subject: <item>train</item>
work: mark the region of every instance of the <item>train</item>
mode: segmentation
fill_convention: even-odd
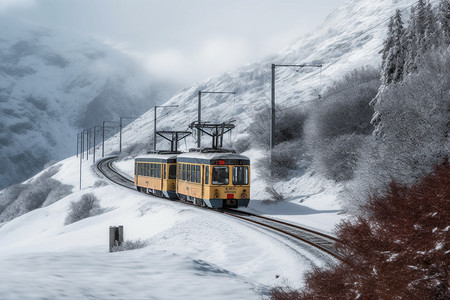
[[[184,153],[152,153],[136,157],[134,183],[138,191],[170,199],[178,199],[183,202],[190,202],[197,206],[213,208],[230,208],[247,207],[250,201],[250,161],[248,157],[231,152],[212,151],[208,152],[203,150]]]

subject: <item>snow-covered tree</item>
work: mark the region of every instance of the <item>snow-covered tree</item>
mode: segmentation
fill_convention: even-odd
[[[380,90],[377,96],[378,101],[374,104],[374,109],[382,118],[377,127],[377,135],[371,143],[367,143],[362,155],[359,160],[355,173],[356,180],[349,187],[349,193],[345,198],[344,205],[350,211],[357,213],[360,207],[364,206],[364,198],[375,190],[383,192],[388,182],[392,179],[405,184],[414,183],[431,170],[432,165],[441,163],[450,157],[450,75],[450,48],[444,49],[440,48],[422,55],[418,71],[405,77],[401,85],[392,85]]]
[[[426,42],[427,22],[428,24],[427,17],[428,17],[427,10],[427,6],[424,0],[419,0],[416,6],[414,19],[415,17],[415,24],[414,28],[416,37],[416,42],[418,50],[418,51],[423,53],[423,51],[426,47]]]
[[[416,25],[415,10],[415,6],[411,7],[410,17],[408,21],[407,26],[405,30],[405,34],[403,38],[403,42],[405,46],[405,52],[404,75],[412,73],[417,70],[416,62],[417,50],[417,40],[415,27]]]
[[[403,75],[404,64],[405,58],[404,56],[405,54],[403,42],[404,28],[400,10],[397,10],[395,14],[391,19],[388,28],[388,36],[384,42],[384,46],[382,52],[382,83],[386,85],[393,83],[401,82]]]
[[[439,36],[437,20],[432,6],[430,2],[429,2],[426,7],[425,12],[426,25],[425,38],[425,42],[423,50],[423,52],[425,52],[430,49],[434,49],[439,46]]]
[[[436,14],[438,25],[440,36],[440,44],[444,46],[449,46],[450,44],[450,0],[441,0],[437,8]]]

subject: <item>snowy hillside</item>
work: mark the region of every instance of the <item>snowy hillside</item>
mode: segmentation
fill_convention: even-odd
[[[139,116],[143,108],[147,109],[166,98],[173,90],[163,83],[152,82],[144,72],[130,59],[107,46],[95,41],[66,32],[61,32],[40,27],[13,19],[1,17],[0,24],[2,35],[0,41],[0,150],[0,188],[23,180],[38,172],[46,163],[67,157],[76,153],[76,132],[83,128],[87,128],[100,124],[102,120],[117,120],[119,116]]]
[[[236,95],[219,95],[203,94],[202,99],[202,121],[220,122],[236,119],[237,133],[243,133],[256,112],[270,106],[271,64],[286,64],[319,63],[323,64],[323,68],[276,68],[276,102],[279,109],[284,109],[317,99],[325,88],[348,71],[367,65],[378,66],[380,62],[379,53],[386,31],[386,24],[378,24],[392,15],[397,8],[402,9],[415,2],[411,0],[394,0],[372,1],[349,0],[347,3],[329,15],[323,25],[311,34],[301,38],[295,43],[278,54],[263,61],[245,66],[233,72],[226,73],[207,79],[179,92],[168,101],[166,105],[179,105],[179,109],[168,109],[160,115],[158,129],[185,130],[190,122],[196,121],[198,91],[235,91]],[[143,135],[138,132],[152,133],[153,111],[147,113],[126,129],[129,142],[142,142]],[[195,145],[192,137],[190,146]]]
[[[257,299],[268,295],[270,288],[278,285],[303,286],[302,274],[313,267],[330,263],[329,259],[305,246],[292,243],[265,231],[231,219],[221,214],[142,194],[113,185],[97,173],[91,159],[82,161],[82,187],[79,191],[79,159],[73,156],[64,160],[13,190],[8,188],[0,192],[0,199],[12,200],[0,204],[3,214],[0,225],[0,265],[15,271],[10,274],[5,272],[1,275],[0,298],[11,299],[67,298],[158,299]],[[158,109],[158,129],[183,130],[197,118],[197,91],[236,91],[236,96],[205,94],[202,98],[202,115],[204,121],[220,122],[234,119],[237,128],[226,142],[231,145],[238,135],[245,136],[247,127],[256,113],[270,105],[271,64],[322,63],[324,68],[277,68],[276,88],[278,109],[285,109],[315,100],[329,86],[346,72],[364,65],[379,65],[379,54],[386,29],[382,21],[391,16],[397,8],[404,8],[412,4],[413,0],[349,0],[346,4],[331,14],[322,26],[273,57],[200,82],[175,94],[165,104],[180,107]],[[288,196],[284,201],[268,204],[264,190],[265,184],[253,163],[263,155],[261,149],[250,149],[245,153],[252,161],[250,211],[297,223],[330,233],[336,223],[344,218],[335,199],[343,186],[308,169],[301,170],[291,176],[289,181],[280,183],[280,187]],[[129,176],[133,174],[133,157],[127,156],[133,147],[143,152],[149,149],[153,131],[153,111],[148,111],[124,129],[123,138],[125,151],[116,167]],[[85,193],[93,193],[100,201],[102,213],[71,224],[64,223],[73,201],[78,201]],[[108,226],[123,225],[126,239],[147,241],[148,245],[144,248],[116,253],[108,253]],[[86,93],[84,106],[100,104],[100,97],[110,99],[107,92],[89,94],[83,82],[71,78],[72,86],[59,80],[52,97],[45,98],[50,103],[57,102],[58,95],[64,95],[64,87],[70,86],[80,94]],[[9,217],[15,214],[14,197],[21,200],[17,207],[27,206],[26,196],[40,193],[40,208],[13,219]],[[49,178],[59,183],[49,182],[68,195],[55,202],[55,194],[33,187],[40,182],[48,182]],[[118,152],[118,135],[106,141],[106,155]],[[116,87],[113,80],[94,81],[96,69],[89,77],[91,85]],[[86,58],[84,52],[74,51],[73,55],[82,57],[88,70],[95,58]],[[195,138],[189,137],[186,143],[181,143],[181,151],[195,146]],[[64,125],[72,143],[74,127]],[[51,65],[47,68],[72,68],[71,63],[63,67]],[[66,103],[66,109],[83,109]],[[133,90],[130,84],[125,91],[131,94]],[[165,144],[160,140],[157,148],[164,148]],[[69,120],[77,125],[81,118]],[[28,95],[12,89],[23,97]],[[60,72],[61,78],[65,78],[66,72]],[[38,101],[28,100],[30,106]],[[210,139],[203,138],[204,146]],[[29,289],[21,288],[26,283]]]

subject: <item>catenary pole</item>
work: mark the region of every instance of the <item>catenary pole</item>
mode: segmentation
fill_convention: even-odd
[[[156,140],[157,132],[156,134],[157,117],[157,108],[174,107],[178,107],[178,105],[164,105],[162,106],[155,106],[154,109],[154,123],[153,140],[153,150],[156,151]]]
[[[198,93],[198,120],[197,120],[199,127],[201,123],[201,95],[204,94],[236,94],[236,92],[223,92],[207,91],[203,91],[199,90]],[[197,129],[197,148],[201,149],[201,131]]]
[[[293,67],[297,68],[310,67],[322,67],[322,64],[272,64],[271,67],[272,72],[271,89],[271,115],[270,138],[270,153],[271,163],[273,160],[273,151],[274,147],[275,125],[276,114],[275,107],[275,85],[276,67]]]

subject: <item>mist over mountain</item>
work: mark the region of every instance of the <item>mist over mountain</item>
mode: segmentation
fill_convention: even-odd
[[[97,125],[103,120],[117,120],[119,116],[136,116],[173,96],[174,89],[167,83],[153,81],[130,59],[117,51],[95,41],[34,26],[7,18],[0,21],[3,35],[0,41],[0,115],[0,146],[1,150],[0,167],[3,171],[0,176],[0,188],[27,178],[43,168],[45,164],[73,154],[76,150],[76,132]],[[323,25],[277,54],[255,63],[206,79],[176,93],[166,104],[180,106],[174,109],[159,111],[158,129],[185,130],[189,123],[196,120],[198,91],[234,91],[237,95],[204,95],[202,103],[202,120],[213,122],[236,120],[236,132],[244,134],[254,115],[270,105],[271,64],[323,64],[322,68],[311,67],[297,68],[276,67],[276,102],[278,109],[284,110],[317,100],[329,85],[350,70],[367,65],[378,67],[380,63],[379,54],[387,27],[380,23],[392,15],[396,9],[404,9],[413,3],[409,0],[358,1],[350,0],[327,17]],[[149,142],[153,124],[153,111],[146,113],[123,131],[128,144]],[[195,145],[194,135],[186,141],[186,148]],[[160,140],[159,148],[167,147]],[[204,146],[210,140],[204,138]]]
[[[57,161],[74,154],[76,150],[76,132],[101,124],[102,120],[118,121],[119,116],[136,116],[167,99],[175,90],[171,84],[154,80],[147,75],[135,61],[121,53],[97,41],[71,33],[41,27],[8,17],[2,18],[0,24],[1,37],[0,44],[0,188],[22,181],[41,170],[49,161]]]
[[[196,121],[198,91],[234,91],[237,95],[213,95],[203,94],[202,99],[202,121],[221,122],[235,120],[236,132],[245,134],[248,127],[256,113],[271,106],[271,64],[322,64],[323,68],[313,67],[277,67],[275,84],[277,110],[284,110],[310,103],[320,98],[327,87],[351,70],[365,66],[379,67],[381,61],[379,52],[386,34],[386,22],[396,9],[403,9],[413,4],[412,0],[393,0],[371,1],[349,0],[327,17],[324,23],[313,32],[302,37],[279,53],[256,63],[244,66],[234,71],[225,73],[209,78],[179,92],[168,101],[166,105],[179,105],[179,109],[173,109],[158,121],[158,129],[185,130],[190,122]],[[130,142],[142,142],[142,136],[134,134],[138,131],[151,132],[153,124],[151,121],[153,112],[148,112],[126,129],[132,137]],[[189,146],[195,146],[194,135],[188,141]],[[209,138],[204,137],[205,145],[209,145]],[[161,140],[161,148],[166,147]]]

